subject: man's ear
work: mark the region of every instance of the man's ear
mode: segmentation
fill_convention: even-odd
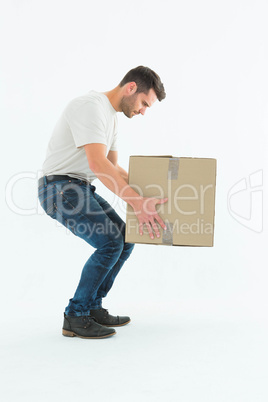
[[[128,95],[131,95],[135,93],[137,89],[137,86],[135,82],[130,82],[126,84],[126,90]]]

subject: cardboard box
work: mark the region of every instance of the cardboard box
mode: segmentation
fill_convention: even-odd
[[[214,232],[215,198],[216,172],[216,159],[206,158],[174,157],[170,156],[131,156],[129,162],[129,185],[143,197],[169,198],[167,202],[156,206],[157,211],[167,226],[167,230],[163,230],[157,222],[161,237],[150,238],[146,225],[143,226],[143,235],[139,235],[139,222],[131,206],[127,203],[126,230],[125,241],[132,243],[184,246],[213,246]]]

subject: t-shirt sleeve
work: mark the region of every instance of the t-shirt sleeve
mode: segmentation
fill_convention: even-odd
[[[94,143],[101,143],[107,145],[106,122],[107,121],[104,112],[102,108],[98,103],[91,102],[87,102],[80,106],[67,118],[74,141],[77,148],[87,144]]]

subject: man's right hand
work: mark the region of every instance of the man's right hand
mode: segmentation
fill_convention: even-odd
[[[143,233],[143,225],[146,224],[151,239],[155,238],[154,237],[153,230],[158,238],[160,236],[159,230],[155,221],[157,221],[164,230],[167,230],[166,226],[164,222],[158,214],[156,210],[156,204],[162,204],[168,201],[168,198],[159,199],[151,197],[139,197],[133,204],[133,208],[136,215],[139,221],[139,232],[141,236]]]

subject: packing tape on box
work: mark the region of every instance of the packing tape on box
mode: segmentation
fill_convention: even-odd
[[[173,157],[175,158],[169,158],[168,176],[168,180],[177,180],[178,176],[179,164],[179,158],[177,157]]]
[[[167,228],[167,230],[164,230],[163,233],[162,239],[162,243],[168,245],[173,245],[173,223],[171,223],[167,221],[165,221],[165,224]]]

